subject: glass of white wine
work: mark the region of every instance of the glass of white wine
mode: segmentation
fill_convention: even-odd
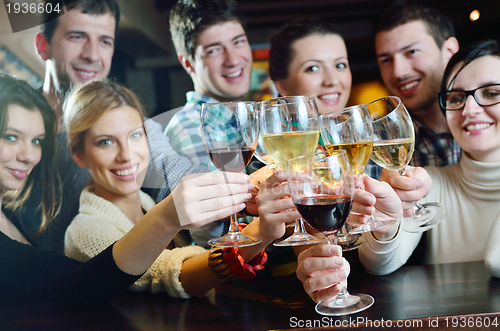
[[[314,154],[318,146],[319,134],[317,105],[314,96],[293,96],[289,97],[284,97],[267,100],[261,102],[261,110],[260,127],[262,139],[269,155],[278,168],[285,170],[287,161],[293,158],[309,154]],[[302,219],[295,221],[294,232],[289,238],[273,243],[277,246],[294,246],[324,242],[325,239],[316,237],[306,232]]]
[[[414,128],[410,115],[399,98],[394,96],[390,96],[374,100],[366,105],[373,118],[374,141],[371,158],[375,163],[384,168],[398,172],[403,176],[406,167],[410,161],[414,150],[415,137]],[[443,220],[445,213],[445,209],[443,205],[437,202],[429,202],[421,205],[418,201],[414,203],[414,215],[404,219],[402,227],[406,232],[421,232],[429,230],[438,224]]]
[[[355,105],[339,111],[321,115],[319,121],[323,141],[327,150],[331,155],[341,150],[345,150],[352,169],[355,175],[359,178],[358,183],[362,183],[363,172],[372,152],[373,142],[373,131],[372,118],[368,110],[365,105]],[[361,243],[356,241],[357,237],[352,235],[368,232],[394,224],[398,221],[394,219],[381,220],[371,217],[365,224],[352,228],[349,232],[353,238],[349,238],[347,234],[339,238],[338,243],[346,250],[357,248]],[[363,188],[362,184],[357,188]]]

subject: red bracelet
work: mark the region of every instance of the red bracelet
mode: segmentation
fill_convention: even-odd
[[[267,254],[264,249],[247,264],[239,253],[239,248],[235,247],[222,247],[223,255],[223,259],[227,264],[229,269],[234,275],[243,280],[248,280],[252,279],[256,277],[255,271],[258,271],[264,269],[264,265],[267,260]],[[248,225],[244,223],[239,223],[238,224],[240,231]]]
[[[243,280],[250,280],[256,277],[255,271],[264,269],[264,264],[267,260],[267,253],[263,250],[256,256],[247,264],[239,253],[239,248],[235,247],[222,247],[224,261],[227,263],[229,269],[234,275]]]

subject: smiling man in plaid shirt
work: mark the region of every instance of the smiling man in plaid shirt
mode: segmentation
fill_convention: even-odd
[[[460,48],[456,38],[452,21],[435,9],[422,5],[422,1],[400,0],[392,4],[378,19],[375,29],[375,47],[381,75],[384,82],[391,94],[399,97],[407,108],[413,120],[416,134],[415,149],[410,165],[419,166],[444,166],[456,163],[460,156],[460,149],[449,131],[446,120],[439,106],[437,95],[445,68],[449,60]],[[373,168],[367,167],[368,174],[376,173]]]
[[[252,62],[252,55],[244,27],[244,21],[234,1],[220,0],[181,0],[172,9],[170,15],[170,29],[173,41],[179,60],[193,81],[194,91],[187,92],[187,103],[170,121],[165,131],[173,147],[178,153],[186,156],[194,163],[203,165],[215,171],[215,169],[203,145],[200,129],[200,116],[202,104],[240,100],[249,91]],[[227,134],[229,138],[239,136],[239,132],[228,123]],[[222,112],[217,119],[223,121],[225,116]]]

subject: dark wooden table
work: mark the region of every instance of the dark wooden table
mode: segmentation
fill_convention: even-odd
[[[205,297],[186,300],[172,299],[164,294],[158,295],[128,292],[115,299],[111,305],[100,307],[79,307],[63,305],[30,305],[14,306],[6,304],[0,307],[0,330],[48,330],[55,331],[90,330],[94,331],[103,330],[257,330],[302,328],[313,329],[336,326],[356,330],[364,330],[371,327],[378,330],[394,329],[433,330],[500,330],[500,280],[490,277],[482,262],[472,262],[429,266],[404,267],[389,276],[379,277],[368,275],[362,271],[354,269],[349,279],[349,289],[351,293],[362,292],[370,294],[375,298],[375,304],[366,311],[353,315],[341,317],[323,317],[315,312],[314,303],[304,292],[301,284],[294,275],[280,278],[228,282],[212,291]]]

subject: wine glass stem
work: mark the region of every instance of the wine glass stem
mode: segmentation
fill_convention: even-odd
[[[359,189],[364,190],[364,181],[363,183],[364,177],[364,166],[362,171],[355,171],[355,173],[357,177],[355,188]],[[372,222],[375,220],[373,215],[370,215],[367,220],[367,222]]]
[[[294,221],[294,230],[293,235],[296,235],[307,234],[307,232],[305,229],[305,227],[303,219],[299,219]]]
[[[343,300],[341,301],[348,300],[350,296],[350,295],[345,285],[342,285],[342,289],[338,295],[337,296],[335,300]],[[337,233],[333,233],[335,234],[330,234],[326,236],[328,243],[332,245],[337,245]]]
[[[230,227],[228,232],[231,233],[238,233],[240,232],[238,224],[238,221],[237,214],[232,214],[230,218]]]
[[[414,213],[413,218],[415,219],[424,215],[428,212],[427,211],[422,205],[419,201],[414,201],[413,204]],[[404,176],[404,174],[406,167],[405,167],[397,171],[402,176]]]
[[[295,225],[294,232],[301,233],[305,233],[305,229],[304,224],[302,220],[303,219],[301,219],[294,221],[296,222]]]

